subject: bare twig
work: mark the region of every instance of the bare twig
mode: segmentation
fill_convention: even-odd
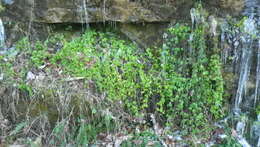
[[[68,82],[73,81],[85,79],[85,77],[71,77],[73,78],[68,78],[64,80]]]

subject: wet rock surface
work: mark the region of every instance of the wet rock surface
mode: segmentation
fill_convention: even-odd
[[[188,0],[184,1],[176,1],[154,0],[147,1],[131,0],[76,0],[72,1],[66,0],[43,0],[39,1],[33,0],[19,0],[14,1],[7,1],[5,3],[8,7],[8,15],[24,20],[32,19],[36,22],[53,23],[73,22],[74,23],[97,22],[109,21],[130,22],[162,22],[169,21],[176,17],[181,15],[184,13],[188,13],[189,9],[183,9],[183,11],[178,11],[179,8],[187,7],[191,7],[193,2]]]
[[[20,20],[25,21],[31,20],[35,22],[54,23],[62,23],[66,22],[71,23],[81,23],[102,22],[106,21],[129,22],[168,22],[174,19],[183,18],[189,14],[189,9],[194,6],[195,1],[189,0],[184,0],[180,1],[174,0],[72,0],[40,0],[42,1],[34,0],[3,0],[2,4],[3,3],[7,9],[7,15]],[[222,13],[226,10],[232,11],[232,14],[241,12],[244,6],[244,0],[215,0],[213,1],[205,1],[208,8],[217,13]]]
[[[195,1],[189,0],[184,0],[180,1],[174,0],[72,0],[12,0],[2,0],[2,4],[6,10],[1,14],[6,30],[6,46],[9,47],[23,36],[31,37],[33,39],[45,40],[49,32],[47,24],[82,24],[95,23],[120,22],[121,24],[119,30],[130,39],[136,42],[143,47],[149,47],[148,44],[154,45],[156,43],[161,42],[161,34],[164,22],[174,22],[178,20],[186,21],[190,21],[190,9],[195,6]],[[216,14],[217,16],[225,14],[226,16],[226,10],[230,10],[233,13],[239,13],[244,4],[244,0],[240,0],[235,2],[237,5],[231,5],[232,0],[215,0],[213,1],[203,1],[204,4],[210,12]],[[146,23],[145,26],[141,24]],[[159,22],[162,25],[158,25]]]

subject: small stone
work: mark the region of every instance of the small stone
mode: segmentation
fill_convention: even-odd
[[[29,80],[33,80],[37,77],[30,71],[27,73],[27,75],[26,79]]]

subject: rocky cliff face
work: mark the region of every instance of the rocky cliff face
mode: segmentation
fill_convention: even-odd
[[[1,15],[8,31],[7,36],[7,43],[10,44],[22,36],[26,33],[26,36],[34,36],[31,38],[44,38],[44,34],[48,34],[48,29],[45,28],[46,24],[67,23],[83,23],[114,22],[119,22],[123,25],[118,26],[120,31],[130,38],[145,47],[152,42],[158,42],[153,40],[164,29],[157,23],[171,22],[190,20],[190,8],[194,7],[195,0],[0,0],[5,9]],[[232,14],[240,11],[243,6],[243,0],[213,0],[209,1],[205,0],[204,3],[207,7],[208,11],[214,11],[209,14],[226,15],[226,10],[232,11]],[[144,23],[152,23],[156,25],[140,25]]]
[[[19,18],[24,20],[32,19],[36,22],[53,23],[62,23],[66,22],[71,23],[99,22],[107,21],[128,22],[167,22],[179,16],[189,12],[189,8],[193,2],[192,0],[127,0],[4,0],[4,2],[7,6],[7,13],[13,17]]]

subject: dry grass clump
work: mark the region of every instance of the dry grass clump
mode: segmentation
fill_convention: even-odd
[[[47,66],[42,69],[31,67],[28,62],[28,53],[21,52],[13,58],[2,57],[1,59],[2,63],[0,67],[0,71],[3,76],[0,82],[0,135],[1,145],[14,144],[26,144],[28,145],[39,144],[50,146],[57,146],[70,144],[72,145],[89,144],[93,144],[99,134],[108,134],[116,131],[120,127],[121,123],[128,115],[125,114],[120,104],[115,104],[114,102],[108,101],[104,95],[96,93],[94,88],[92,82],[80,77],[71,77],[63,73],[62,69],[60,69],[54,66]]]

